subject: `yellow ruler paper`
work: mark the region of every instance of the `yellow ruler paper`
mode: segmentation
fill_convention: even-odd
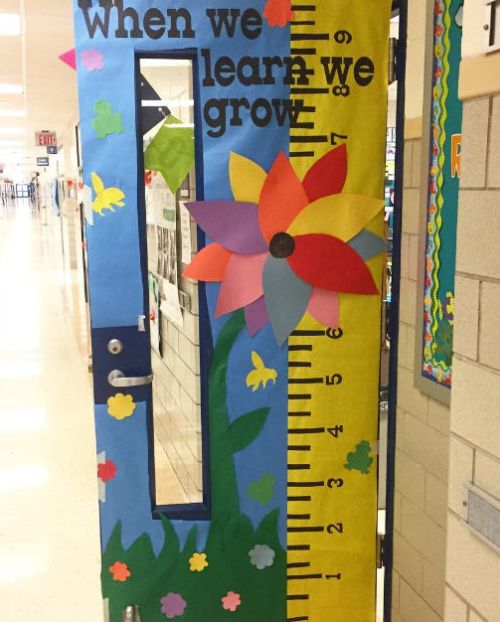
[[[374,622],[376,615],[376,576],[378,400],[381,335],[381,296],[340,294],[340,329],[326,329],[307,314],[289,340],[288,531],[288,622]],[[320,0],[314,3],[294,3],[294,20],[292,24],[292,56],[302,57],[310,71],[307,84],[294,84],[291,88],[292,99],[303,99],[306,112],[301,114],[298,125],[290,130],[290,157],[299,176],[303,177],[311,165],[336,145],[346,143],[348,158],[347,180],[343,192],[383,199],[387,110],[387,57],[391,0]],[[380,255],[367,262],[375,282],[381,289],[385,258]],[[379,214],[367,228],[378,235],[384,236],[383,214]]]

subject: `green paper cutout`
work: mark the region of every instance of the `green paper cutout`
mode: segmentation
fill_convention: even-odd
[[[270,503],[275,496],[274,487],[276,481],[275,476],[271,473],[269,473],[264,475],[258,480],[251,483],[248,490],[247,495],[249,498],[257,501],[262,505],[266,505]]]
[[[176,531],[168,518],[161,517],[165,538],[163,547],[158,556],[154,554],[149,536],[145,534],[139,537],[127,551],[123,546],[120,521],[116,526],[103,554],[101,578],[104,598],[109,600],[110,622],[122,622],[123,609],[132,603],[138,605],[141,619],[148,622],[165,622],[165,616],[161,611],[161,600],[169,593],[179,594],[186,601],[186,608],[181,617],[183,622],[199,622],[203,620],[221,620],[226,618],[219,599],[230,590],[241,594],[242,602],[235,617],[241,622],[254,622],[258,620],[286,620],[286,554],[279,540],[279,509],[272,510],[255,529],[249,519],[240,513],[238,493],[231,437],[241,436],[236,446],[249,444],[256,438],[267,418],[267,409],[251,412],[230,424],[227,409],[227,371],[230,352],[245,324],[243,312],[236,312],[221,330],[214,352],[210,376],[209,407],[211,455],[218,458],[211,461],[212,499],[212,518],[206,543],[202,551],[198,548],[197,527],[193,526],[182,549]],[[276,554],[273,565],[263,572],[251,564],[248,552],[258,545],[268,545]],[[117,559],[131,570],[131,577],[124,583],[114,581],[108,569]],[[195,552],[205,552],[210,565],[201,573],[191,571],[189,561]],[[265,505],[274,497],[275,476],[271,473],[261,478],[261,495],[265,492]]]
[[[111,104],[105,100],[101,99],[94,104],[94,111],[96,115],[95,119],[92,120],[92,125],[95,131],[97,138],[102,139],[109,135],[124,132],[124,128],[122,124],[122,114],[113,112]]]
[[[254,441],[260,434],[267,420],[270,408],[263,408],[251,412],[241,416],[232,423],[229,428],[230,443],[233,454],[244,449]]]
[[[148,146],[144,154],[145,169],[160,172],[173,195],[178,191],[194,164],[195,157],[194,134],[194,128],[188,127],[174,127],[182,122],[171,114]]]
[[[352,471],[356,470],[363,474],[369,474],[369,470],[373,462],[373,458],[370,457],[371,449],[370,443],[367,441],[363,441],[357,445],[355,451],[347,454],[347,463],[343,465],[347,470]]]

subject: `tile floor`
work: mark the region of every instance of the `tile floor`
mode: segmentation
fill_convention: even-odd
[[[39,216],[32,217],[30,205],[19,203],[15,208],[3,209],[0,216],[0,607],[2,619],[23,622],[102,622],[102,612],[99,581],[99,551],[95,443],[92,415],[92,397],[85,359],[75,336],[76,309],[69,307],[64,292],[59,222],[42,225]]]

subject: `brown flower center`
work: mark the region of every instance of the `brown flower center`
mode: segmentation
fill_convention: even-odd
[[[287,233],[283,232],[279,232],[273,236],[270,242],[269,249],[271,255],[276,258],[286,258],[290,256],[294,252],[295,248],[295,242],[292,236]]]

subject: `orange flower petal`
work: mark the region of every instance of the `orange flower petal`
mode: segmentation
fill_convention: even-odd
[[[213,282],[222,281],[229,261],[233,254],[218,243],[211,243],[205,247],[194,256],[190,264],[184,271],[182,276],[195,280]]]
[[[266,179],[261,193],[259,205],[259,224],[264,237],[268,242],[276,233],[285,231],[300,212],[309,202],[307,195],[297,175],[285,154],[281,152],[276,159]]]

